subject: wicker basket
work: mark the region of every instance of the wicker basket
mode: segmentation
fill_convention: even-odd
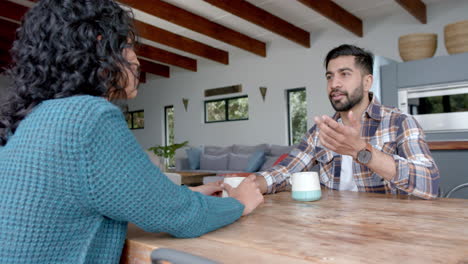
[[[458,22],[446,25],[444,29],[444,35],[445,45],[447,50],[449,54],[454,54],[459,53],[468,52],[468,20],[464,20]]]
[[[429,33],[415,33],[417,34],[412,34],[400,36],[398,44],[399,48],[400,57],[405,61],[418,60],[432,57],[434,55],[437,48],[437,35]]]

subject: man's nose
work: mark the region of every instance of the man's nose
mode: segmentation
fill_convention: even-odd
[[[330,87],[333,88],[340,88],[341,86],[342,85],[340,80],[338,79],[340,78],[332,78],[330,82]]]

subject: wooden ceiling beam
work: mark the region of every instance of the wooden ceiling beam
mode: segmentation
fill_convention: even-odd
[[[353,15],[337,4],[330,0],[296,0],[299,2],[321,14],[329,19],[339,25],[358,36],[363,38],[363,24],[361,19]]]
[[[173,33],[163,29],[135,20],[134,24],[138,34],[142,37],[155,42],[197,55],[226,65],[229,63],[228,52],[202,43]]]
[[[168,21],[212,38],[240,48],[260,56],[265,57],[266,55],[266,44],[258,40],[219,24],[211,21],[205,18],[173,5],[160,0],[118,0],[122,3],[134,8]]]
[[[24,15],[29,9],[28,7],[11,2],[9,1],[4,0],[0,1],[0,15],[1,17],[5,17],[9,19],[17,21],[21,21],[21,20]]]
[[[420,0],[394,0],[412,15],[423,24],[427,24],[427,14],[426,7],[425,3]]]
[[[138,56],[146,57],[146,58],[168,64],[176,66],[192,71],[197,72],[197,60],[184,56],[180,55],[158,48],[140,43],[136,47],[136,52]]]
[[[305,47],[310,48],[310,33],[256,6],[244,0],[204,0],[204,1],[244,19],[284,37]]]
[[[140,66],[141,71],[144,72],[150,73],[164,77],[169,78],[170,76],[170,70],[169,66],[164,65],[153,62],[139,58]]]

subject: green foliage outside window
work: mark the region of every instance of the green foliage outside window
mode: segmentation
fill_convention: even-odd
[[[174,107],[172,106],[166,106],[165,109],[165,145],[169,146],[175,144],[175,139],[174,141],[175,136],[174,123]],[[169,167],[175,167],[175,157],[172,157],[167,160],[168,164],[166,165]]]
[[[165,129],[166,141],[166,145],[169,145],[174,144],[174,133],[175,135],[174,128],[174,107],[172,106],[169,106],[165,107],[165,119],[166,117],[165,124],[166,128]]]
[[[453,95],[435,96],[419,98],[414,98],[409,100],[409,105],[411,110],[411,114],[428,114],[443,113],[460,112],[464,112],[468,111],[468,94],[455,94]],[[417,111],[418,112],[414,112],[413,107],[416,107]]]
[[[307,110],[306,91],[304,87],[299,89],[293,89],[287,91],[288,95],[289,127],[290,125],[289,131],[290,143],[291,145],[299,143],[300,141],[307,131]]]
[[[228,111],[228,120],[235,120],[248,119],[248,98],[246,97],[241,97],[243,98],[232,99],[228,100],[228,106],[229,104]]]
[[[207,122],[224,121],[225,121],[226,117],[226,101],[223,100],[221,101],[206,102],[206,109],[207,119],[206,117]]]
[[[247,95],[242,97],[239,97],[222,99],[209,101],[205,101],[205,123],[226,121],[243,120],[247,120],[249,116],[248,115],[248,99]]]
[[[131,111],[124,113],[127,124],[129,129],[143,129],[144,127],[144,110],[140,110],[136,111]]]

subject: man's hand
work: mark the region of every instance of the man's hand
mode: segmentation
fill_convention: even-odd
[[[356,158],[358,152],[366,147],[366,142],[360,137],[361,131],[361,126],[360,121],[354,117],[352,111],[348,111],[348,118],[350,122],[349,126],[337,122],[328,116],[316,117],[314,119],[319,129],[319,139],[322,145],[328,149],[342,155],[349,155]]]
[[[222,182],[223,181],[219,181],[215,182],[207,183],[207,184],[194,187],[189,187],[192,191],[199,192],[205,195],[212,196],[221,197],[224,186]]]

